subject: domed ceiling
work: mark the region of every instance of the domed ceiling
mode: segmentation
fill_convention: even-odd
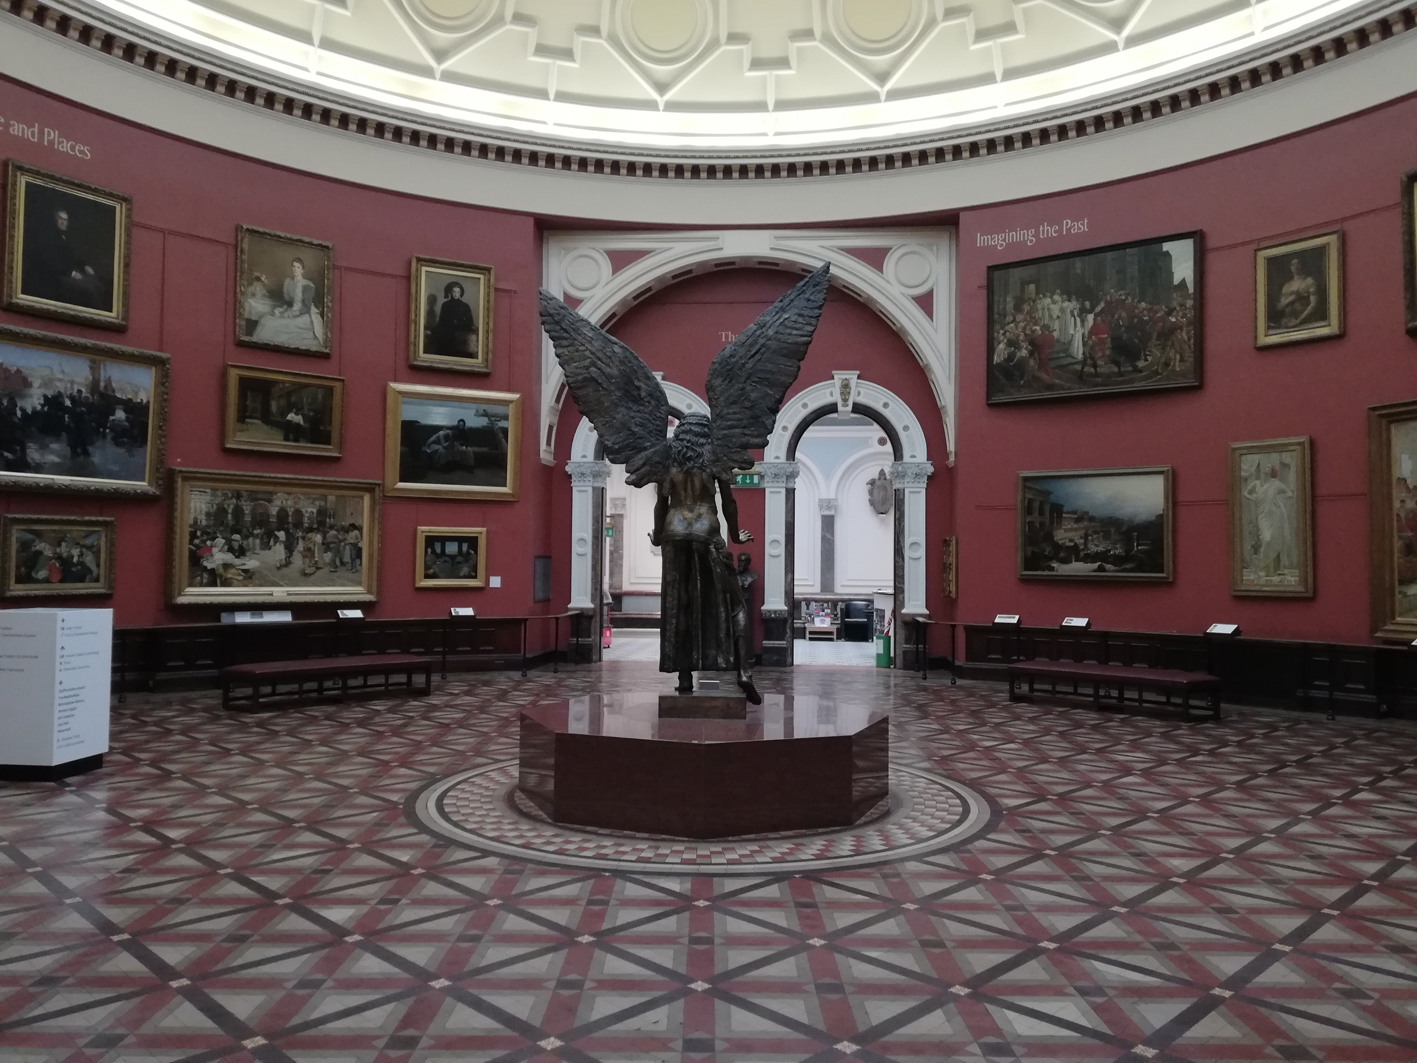
[[[1181,84],[1285,51],[1401,4],[1363,0],[70,0],[51,5],[212,66],[364,113],[540,145],[750,157],[925,141],[1014,125]]]

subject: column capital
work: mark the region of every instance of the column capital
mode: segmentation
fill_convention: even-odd
[[[571,478],[574,486],[604,487],[608,481],[610,468],[607,463],[599,461],[571,461],[566,463],[566,471]]]
[[[799,471],[799,465],[795,462],[761,462],[758,467],[762,474],[764,487],[794,487]]]
[[[892,462],[890,473],[893,484],[896,489],[909,488],[922,488],[926,486],[928,478],[933,474],[934,466],[932,462],[925,461],[921,462]]]

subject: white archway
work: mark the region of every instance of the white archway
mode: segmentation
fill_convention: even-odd
[[[567,611],[594,612],[599,606],[601,589],[598,585],[596,559],[601,546],[601,526],[604,522],[603,494],[611,466],[599,453],[599,436],[587,418],[582,417],[573,439],[571,455],[566,467],[573,484],[571,527],[571,593]],[[708,403],[687,388],[663,380],[661,374],[657,374],[672,411],[709,414]]]
[[[762,267],[804,272],[829,261],[833,282],[875,310],[899,334],[925,372],[943,423],[949,462],[953,462],[956,391],[954,284],[955,232],[951,229],[861,229],[853,230],[732,230],[685,232],[568,232],[547,234],[543,252],[543,288],[567,300],[587,319],[604,328],[631,306],[660,289],[687,277],[728,267]],[[555,430],[567,389],[550,340],[543,332],[540,407],[540,443],[543,463],[554,464]]]

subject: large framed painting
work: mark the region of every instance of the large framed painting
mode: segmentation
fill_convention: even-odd
[[[0,596],[13,598],[111,596],[114,588],[114,517],[36,516],[8,514],[0,517]]]
[[[385,489],[390,495],[515,501],[518,487],[521,396],[517,394],[391,383],[387,392],[385,455]]]
[[[990,267],[988,271],[987,401],[992,404],[1083,397],[1197,387],[1201,384],[1201,233],[1193,232]]]
[[[168,355],[0,325],[0,490],[26,489],[154,496],[160,494],[163,465],[169,361]]]
[[[1255,261],[1256,307],[1256,347],[1261,348],[1341,336],[1343,332],[1343,275],[1341,230],[1257,249]]]
[[[328,358],[331,352],[333,247],[330,243],[242,225],[237,227],[236,343],[243,345]]]
[[[1417,170],[1404,175],[1401,181],[1402,233],[1406,319],[1406,330],[1409,335],[1417,337]]]
[[[415,558],[420,559],[415,588],[486,588],[486,528],[418,527],[416,534]]]
[[[339,458],[342,450],[344,393],[344,378],[281,371],[252,366],[228,364],[227,368],[224,428],[224,447],[235,450],[251,450]]]
[[[374,481],[331,479],[173,469],[173,531],[171,591],[174,604],[233,605],[237,604],[292,605],[304,602],[363,602],[376,600],[379,551],[380,485]]]
[[[425,257],[413,257],[411,271],[410,334],[410,365],[476,373],[490,373],[494,288],[492,267]]]
[[[10,160],[6,169],[7,201],[3,288],[6,309],[121,331],[127,329],[131,223],[131,198],[125,195]]]
[[[1168,466],[1020,473],[1018,479],[1018,575],[1028,579],[1170,581],[1173,577],[1172,510],[1172,469]]]
[[[1231,593],[1240,596],[1312,597],[1315,591],[1312,540],[1311,448],[1308,436],[1231,444],[1229,448],[1229,489]]]
[[[1370,567],[1371,621],[1375,637],[1408,640],[1417,639],[1417,400],[1368,408],[1369,441]]]

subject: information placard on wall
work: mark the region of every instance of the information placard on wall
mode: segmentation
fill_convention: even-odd
[[[62,770],[48,775],[44,770],[99,759],[76,767],[76,771],[98,766],[108,748],[113,612],[108,609],[24,609],[0,611],[0,702],[7,710],[0,714],[0,774],[39,777],[62,777]]]

